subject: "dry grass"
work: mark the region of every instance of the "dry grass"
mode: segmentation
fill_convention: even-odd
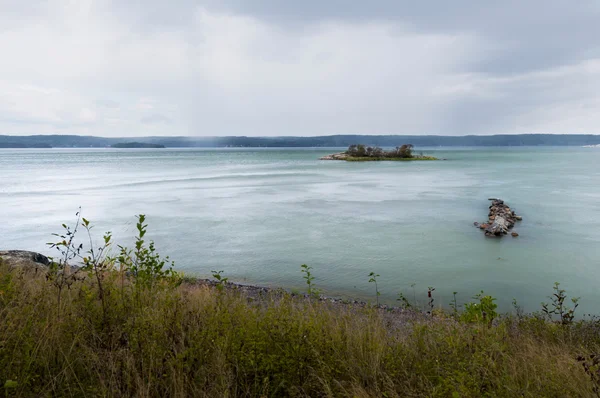
[[[433,318],[392,314],[382,310],[298,299],[286,294],[267,294],[263,299],[250,301],[242,293],[195,284],[183,284],[177,287],[162,285],[141,289],[130,283],[120,284],[121,276],[115,272],[107,273],[103,279],[109,311],[104,319],[96,284],[89,278],[78,281],[63,293],[59,309],[56,289],[43,274],[10,269],[0,265],[0,380],[8,396],[227,397],[239,396],[410,397],[430,396],[449,397],[514,396],[537,397],[546,396],[561,397],[595,396],[595,381],[576,358],[599,352],[600,338],[596,325],[588,322],[570,326],[557,325],[535,317],[505,318],[493,323],[465,323],[443,313]]]

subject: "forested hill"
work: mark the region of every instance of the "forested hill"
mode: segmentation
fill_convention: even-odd
[[[600,144],[600,135],[579,135],[525,134],[524,135],[462,136],[439,136],[431,135],[425,136],[403,135],[340,135],[309,137],[249,137],[239,136],[217,137],[159,137],[113,138],[70,135],[46,135],[18,136],[0,135],[0,148],[88,147],[108,147],[133,141],[139,141],[150,144],[163,145],[167,147],[345,147],[357,143],[387,147],[410,143],[418,147],[434,146],[572,146],[595,145]]]

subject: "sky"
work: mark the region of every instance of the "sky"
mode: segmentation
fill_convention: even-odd
[[[442,135],[544,133],[600,133],[600,0],[413,1],[285,0],[0,0],[0,134],[19,135],[42,134],[71,134],[105,136],[217,136],[228,135],[269,136],[351,134],[437,134]]]

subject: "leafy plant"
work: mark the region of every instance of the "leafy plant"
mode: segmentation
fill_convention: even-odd
[[[381,293],[380,292],[378,288],[377,279],[380,275],[373,272],[371,272],[368,276],[371,278],[367,281],[370,283],[375,283],[376,299],[377,306],[379,306],[379,297]]]
[[[218,271],[213,270],[211,271],[213,278],[217,280],[216,286],[219,291],[223,291],[223,290],[227,283],[229,278],[225,277],[221,274],[225,271],[222,270]]]
[[[102,304],[103,324],[106,322],[107,316],[107,310],[106,293],[103,281],[106,272],[112,267],[113,261],[107,257],[107,253],[111,245],[112,234],[109,232],[105,233],[103,237],[103,244],[95,249],[94,246],[91,231],[93,227],[89,220],[83,217],[81,219],[81,226],[86,230],[90,245],[86,255],[81,258],[84,265],[82,269],[86,271],[95,279],[98,286],[98,290],[99,298]]]
[[[560,323],[564,325],[570,325],[573,323],[575,316],[575,311],[578,306],[579,297],[571,298],[571,302],[573,303],[573,307],[571,308],[566,305],[565,302],[567,298],[566,292],[564,289],[560,289],[560,284],[556,281],[553,288],[554,292],[550,297],[551,303],[542,303],[542,311],[551,321],[554,315],[558,315]]]
[[[461,320],[468,322],[490,322],[499,315],[496,311],[497,304],[495,303],[496,299],[489,295],[485,295],[483,291],[472,297],[478,301],[465,304],[465,310],[461,316]]]
[[[304,278],[307,285],[307,292],[310,298],[311,297],[318,297],[320,294],[320,289],[318,289],[314,286],[313,282],[315,278],[312,274],[311,270],[313,269],[312,267],[307,265],[308,264],[302,264],[301,267],[301,272],[304,273],[303,279]]]
[[[404,295],[402,292],[400,292],[398,293],[398,297],[396,300],[400,302],[400,307],[404,309],[408,309],[412,308],[412,304],[410,302]]]
[[[77,220],[73,228],[63,223],[62,226],[64,230],[62,233],[53,233],[52,235],[60,239],[55,242],[51,242],[47,243],[48,247],[56,249],[60,253],[60,257],[49,257],[50,263],[46,275],[46,279],[49,280],[56,289],[57,295],[57,311],[60,319],[62,294],[65,288],[69,288],[77,279],[78,268],[71,268],[71,262],[80,257],[80,253],[83,248],[83,244],[76,245],[75,238],[80,224],[81,216],[81,207],[76,213]]]
[[[153,241],[149,241],[147,245],[144,238],[147,232],[147,227],[145,215],[141,214],[136,217],[138,218],[136,225],[138,233],[135,244],[135,249],[131,250],[123,246],[119,246],[120,252],[118,259],[122,270],[126,270],[134,276],[135,283],[138,288],[145,288],[152,289],[158,282],[165,281],[178,285],[181,281],[181,276],[173,270],[174,262],[170,261],[168,256],[163,258],[157,252]]]

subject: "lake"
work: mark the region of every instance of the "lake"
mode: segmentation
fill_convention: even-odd
[[[74,223],[76,210],[81,206],[83,215],[94,223],[97,240],[107,230],[112,230],[118,243],[132,244],[135,231],[135,214],[146,213],[150,238],[154,239],[160,253],[176,261],[176,268],[190,275],[209,276],[212,270],[221,270],[233,281],[303,290],[304,284],[299,266],[305,262],[314,268],[315,282],[326,294],[373,300],[375,287],[367,281],[369,272],[378,273],[382,302],[394,303],[399,291],[424,305],[428,286],[435,287],[435,304],[448,305],[455,290],[460,304],[481,290],[496,297],[502,309],[508,310],[513,297],[528,310],[538,310],[557,280],[570,294],[581,297],[581,311],[598,313],[600,269],[600,148],[446,148],[424,149],[424,153],[448,159],[436,162],[359,162],[319,161],[319,157],[336,150],[326,149],[0,149],[0,249],[24,249],[53,254],[45,245],[64,223]],[[490,197],[503,198],[524,220],[515,226],[519,238],[488,239],[472,223],[486,221]]]

